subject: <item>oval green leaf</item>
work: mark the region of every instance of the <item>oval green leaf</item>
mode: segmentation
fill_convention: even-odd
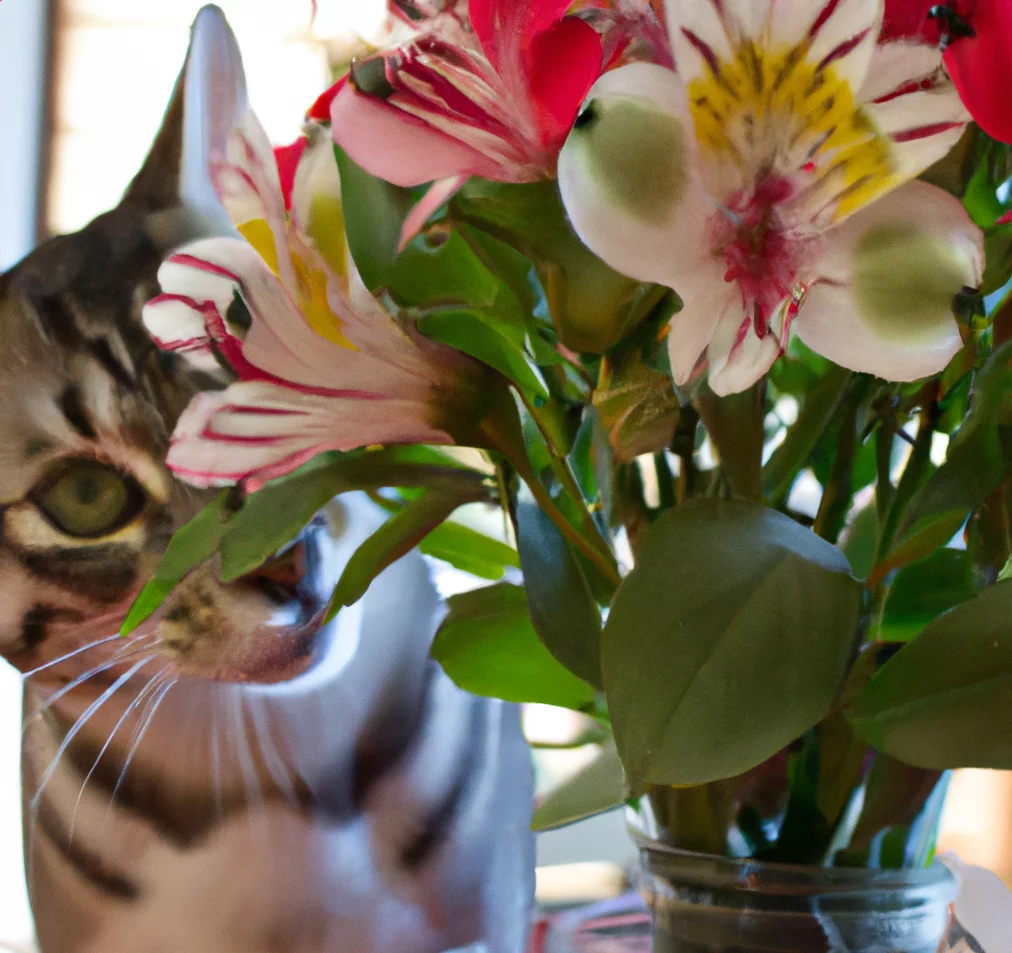
[[[841,552],[786,516],[746,500],[700,500],[664,513],[646,534],[637,565],[619,588],[603,635],[602,664],[608,706],[620,754],[629,776],[637,781],[669,785],[698,784],[739,774],[764,761],[823,719],[842,685],[855,643],[860,607],[860,590]]]
[[[501,584],[453,596],[448,600],[450,611],[435,637],[431,653],[458,686],[475,694],[496,697],[515,702],[534,702],[584,710],[594,706],[595,697],[592,688],[556,661],[540,641],[530,620],[524,589],[506,584]]]

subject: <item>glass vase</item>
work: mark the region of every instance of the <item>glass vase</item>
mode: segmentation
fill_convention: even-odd
[[[957,891],[954,875],[940,863],[922,869],[894,870],[814,867],[741,860],[683,851],[640,839],[642,890],[654,917],[653,953],[935,953],[948,947],[943,941],[950,919],[949,907]]]

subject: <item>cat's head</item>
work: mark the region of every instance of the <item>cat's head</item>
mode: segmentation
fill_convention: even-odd
[[[239,50],[220,10],[202,9],[194,25],[190,50],[162,127],[148,157],[118,206],[76,233],[47,241],[0,278],[0,652],[25,673],[117,630],[128,606],[157,564],[173,532],[196,513],[210,497],[175,480],[164,465],[168,441],[179,414],[198,390],[226,383],[154,347],[141,322],[141,305],[158,293],[156,270],[169,249],[197,236],[230,228],[207,176],[208,156],[221,149],[246,98]],[[263,571],[227,585],[219,581],[212,565],[200,566],[174,593],[148,627],[181,674],[236,680],[276,681],[293,675],[309,664],[325,581],[314,578],[313,531],[302,542]],[[112,639],[107,647],[82,654],[82,667],[122,646]]]

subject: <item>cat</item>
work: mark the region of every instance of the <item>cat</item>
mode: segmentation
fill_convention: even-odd
[[[433,953],[483,939],[494,953],[520,951],[533,889],[530,759],[515,706],[465,694],[427,657],[442,609],[422,556],[411,553],[384,571],[362,600],[321,629],[316,621],[343,564],[382,519],[365,499],[341,496],[316,517],[297,543],[252,574],[226,585],[210,562],[193,570],[148,623],[127,639],[117,636],[123,616],[177,528],[198,512],[210,496],[174,480],[163,464],[174,422],[195,392],[224,384],[219,373],[157,350],[139,320],[142,304],[158,293],[155,270],[168,251],[188,239],[228,229],[205,172],[210,154],[221,147],[245,92],[239,49],[220,10],[206,6],[194,23],[187,59],[155,144],[119,205],[77,233],[47,241],[0,279],[0,653],[24,674],[23,792],[27,877],[41,953]]]

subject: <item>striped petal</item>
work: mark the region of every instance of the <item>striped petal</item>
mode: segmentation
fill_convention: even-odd
[[[941,70],[941,59],[937,49],[916,43],[889,43],[876,48],[867,81],[858,93],[866,111],[877,129],[888,137],[894,178],[899,182],[911,179],[948,153],[960,137],[970,117],[955,88]]]
[[[457,175],[477,175],[492,179],[501,177],[501,164],[460,138],[455,138],[393,104],[360,92],[349,83],[332,100],[330,117],[334,139],[354,161],[372,174],[404,188]],[[462,126],[457,131],[463,136],[466,131]]]
[[[706,77],[734,84],[733,71],[728,69],[744,50],[780,52],[795,47],[813,64],[832,66],[837,77],[856,87],[864,78],[877,36],[882,14],[882,0],[690,0],[666,0],[667,21],[676,65],[686,84],[697,78]]]
[[[744,314],[740,301],[732,298],[727,303],[717,322],[707,355],[709,364],[708,381],[712,390],[719,396],[740,392],[751,386],[767,372],[780,353],[780,342],[775,335],[757,333],[750,318]]]
[[[680,79],[672,71],[652,64],[636,63],[606,73],[592,88],[584,111],[560,155],[558,173],[561,194],[570,220],[583,241],[611,266],[635,279],[664,283],[688,299],[695,295],[711,276],[712,264],[706,256],[705,225],[715,206],[698,183],[694,139]]]
[[[451,438],[430,423],[428,404],[423,401],[390,399],[379,395],[326,396],[295,391],[280,384],[261,381],[247,381],[232,385],[223,392],[199,394],[180,418],[166,459],[170,468],[187,482],[199,486],[229,485],[254,476],[260,483],[291,470],[325,449],[345,451],[376,443],[449,443]]]
[[[237,239],[211,239],[192,244],[169,258],[158,271],[163,294],[147,305],[143,319],[162,347],[175,348],[200,346],[193,336],[198,315],[204,321],[207,339],[213,339],[241,376],[278,380],[307,391],[356,390],[371,393],[378,389],[387,395],[408,396],[427,390],[430,380],[439,378],[439,361],[428,361],[402,330],[373,301],[369,321],[363,321],[345,301],[337,302],[349,317],[369,328],[367,351],[350,348],[328,339],[310,325],[280,281],[248,243]]]
[[[976,287],[980,283],[983,266],[982,236],[957,199],[929,184],[914,181],[890,194],[827,235],[827,248],[819,264],[823,277],[811,287],[793,326],[806,345],[841,365],[890,380],[915,380],[941,371],[962,344],[952,312],[952,297],[965,286]]]

